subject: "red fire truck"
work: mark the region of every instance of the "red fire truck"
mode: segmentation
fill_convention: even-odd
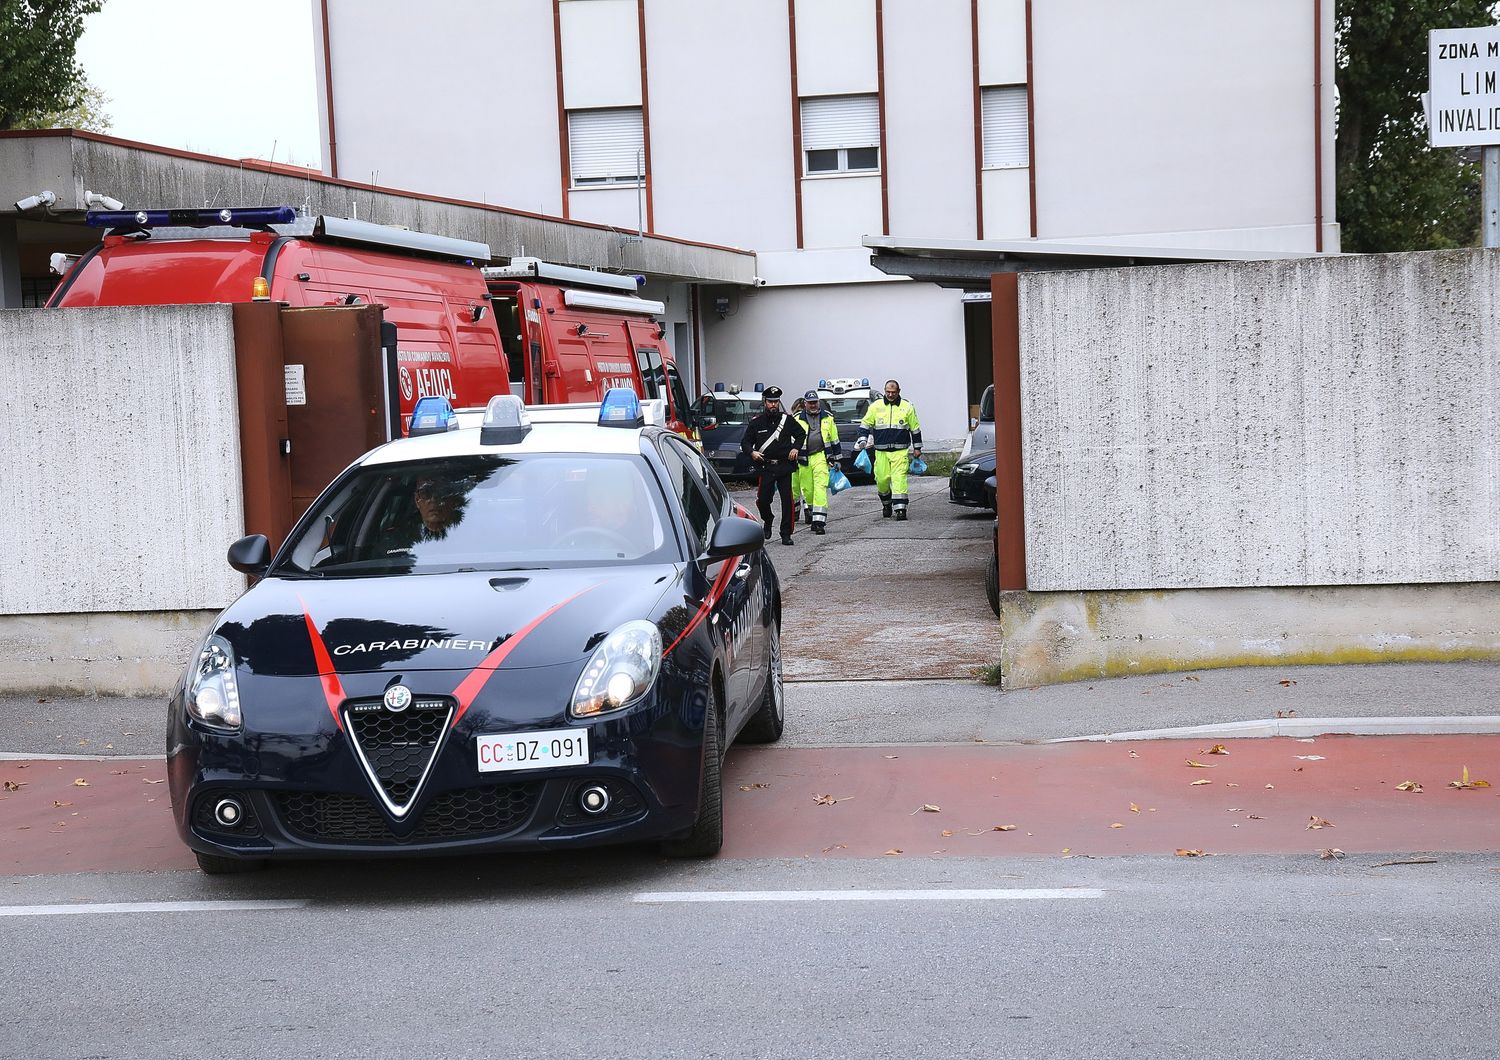
[[[692,435],[695,416],[656,318],[666,307],[634,294],[642,280],[519,258],[498,269],[480,269],[491,258],[488,245],[337,217],[298,218],[290,207],[264,208],[90,212],[87,223],[107,230],[102,240],[70,267],[47,305],[56,308],[230,302],[264,298],[300,307],[379,303],[397,332],[397,373],[402,424],[408,423],[416,401],[425,396],[444,396],[455,406],[483,406],[495,393],[516,392],[528,403],[599,401],[610,386],[631,386],[641,397],[666,399],[672,429]]]

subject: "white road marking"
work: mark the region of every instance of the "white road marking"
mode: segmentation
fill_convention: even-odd
[[[310,904],[308,899],[285,900],[239,900],[117,903],[85,903],[58,905],[28,905],[0,906],[0,917],[136,913],[227,912],[300,909]]]
[[[693,903],[861,901],[971,901],[1088,899],[1104,897],[1103,889],[1079,887],[1073,888],[928,889],[918,890],[853,890],[641,892],[633,896],[633,902],[646,904]]]

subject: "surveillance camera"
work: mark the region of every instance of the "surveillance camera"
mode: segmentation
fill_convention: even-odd
[[[763,287],[767,285],[767,281],[763,277],[755,276],[752,281],[756,287]]]
[[[44,190],[35,195],[17,201],[14,206],[18,212],[26,212],[44,206],[49,208],[56,204],[57,196],[50,190]]]
[[[119,200],[104,194],[86,190],[85,197],[85,204],[90,208],[97,208],[109,211],[119,211],[124,209],[124,203]]]

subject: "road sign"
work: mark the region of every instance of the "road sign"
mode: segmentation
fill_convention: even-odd
[[[1429,96],[1427,103],[1430,145],[1434,147],[1456,147],[1500,144],[1500,26],[1430,31],[1429,36]]]

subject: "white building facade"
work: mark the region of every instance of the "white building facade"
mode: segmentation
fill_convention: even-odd
[[[681,343],[693,340],[704,364],[700,381],[773,382],[796,392],[827,376],[897,377],[918,407],[929,439],[959,439],[988,374],[981,306],[965,308],[960,291],[890,277],[873,268],[863,238],[887,234],[914,240],[1035,240],[1203,251],[1337,252],[1333,204],[1333,0],[713,0],[435,0],[418,8],[401,0],[313,0],[326,170],[341,178],[617,226],[625,239],[641,230],[756,251],[761,287],[674,287],[668,293],[679,362],[691,360]]]

